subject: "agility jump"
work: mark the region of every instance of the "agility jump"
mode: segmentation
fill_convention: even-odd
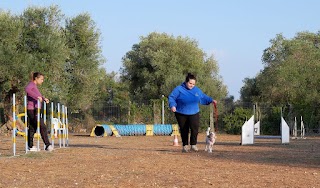
[[[290,136],[289,126],[288,125],[282,116],[281,117],[281,121],[280,125],[281,131],[281,135],[260,135],[260,122],[254,123],[254,114],[250,119],[243,124],[242,128],[241,141],[241,145],[250,145],[254,144],[255,139],[281,139],[281,143],[284,144],[289,144]],[[259,129],[259,133],[258,131]]]

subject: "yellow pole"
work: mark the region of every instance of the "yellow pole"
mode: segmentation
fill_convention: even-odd
[[[25,148],[27,154],[28,151],[28,134],[27,119],[27,98],[28,97],[24,96],[24,112],[25,120],[24,124],[25,128]]]
[[[12,127],[13,127],[12,133],[13,149],[13,156],[17,155],[16,154],[16,135],[15,137],[16,131],[16,109],[15,104],[16,106],[15,102],[16,104],[15,99],[15,94],[13,94],[13,104],[12,108],[13,112],[13,123]]]
[[[37,140],[37,151],[41,150],[40,149],[40,100],[38,99],[37,103],[38,107],[37,116],[37,131],[38,135]]]
[[[51,102],[51,139],[53,149],[54,147],[54,126],[53,121],[54,111],[53,113],[54,109],[53,106],[53,102]]]

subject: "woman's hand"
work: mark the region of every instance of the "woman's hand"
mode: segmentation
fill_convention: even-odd
[[[37,97],[40,102],[44,101],[43,100],[41,96]]]
[[[215,105],[217,105],[217,101],[215,100],[214,100],[211,102]]]
[[[176,112],[176,107],[173,106],[171,109],[172,112]]]
[[[44,97],[44,101],[47,103],[49,103],[49,99],[45,98]]]

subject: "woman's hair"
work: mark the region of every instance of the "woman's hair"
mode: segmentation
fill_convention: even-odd
[[[196,80],[196,76],[190,73],[188,73],[186,77],[185,82],[189,82],[190,79],[195,80]]]
[[[30,74],[31,77],[30,77],[33,82],[36,78],[37,78],[41,76],[45,76],[41,73],[39,72],[31,72],[31,76]]]

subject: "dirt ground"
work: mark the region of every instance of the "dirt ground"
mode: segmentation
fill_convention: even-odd
[[[200,134],[198,146],[201,151],[189,153],[181,153],[181,147],[173,146],[173,136],[143,136],[103,137],[89,137],[89,135],[70,135],[68,148],[60,148],[56,143],[54,152],[43,151],[24,154],[23,147],[23,138],[17,138],[17,154],[20,156],[12,157],[12,143],[10,137],[0,136],[0,164],[1,168],[0,179],[0,187],[79,187],[169,187],[173,188],[188,187],[265,187],[301,187],[305,188],[320,187],[320,137],[308,137],[307,139],[291,140],[289,145],[282,145],[279,140],[264,140],[250,146],[240,146],[240,136],[218,134],[214,152],[210,154],[204,151],[204,134]],[[179,145],[181,141],[179,137]]]

